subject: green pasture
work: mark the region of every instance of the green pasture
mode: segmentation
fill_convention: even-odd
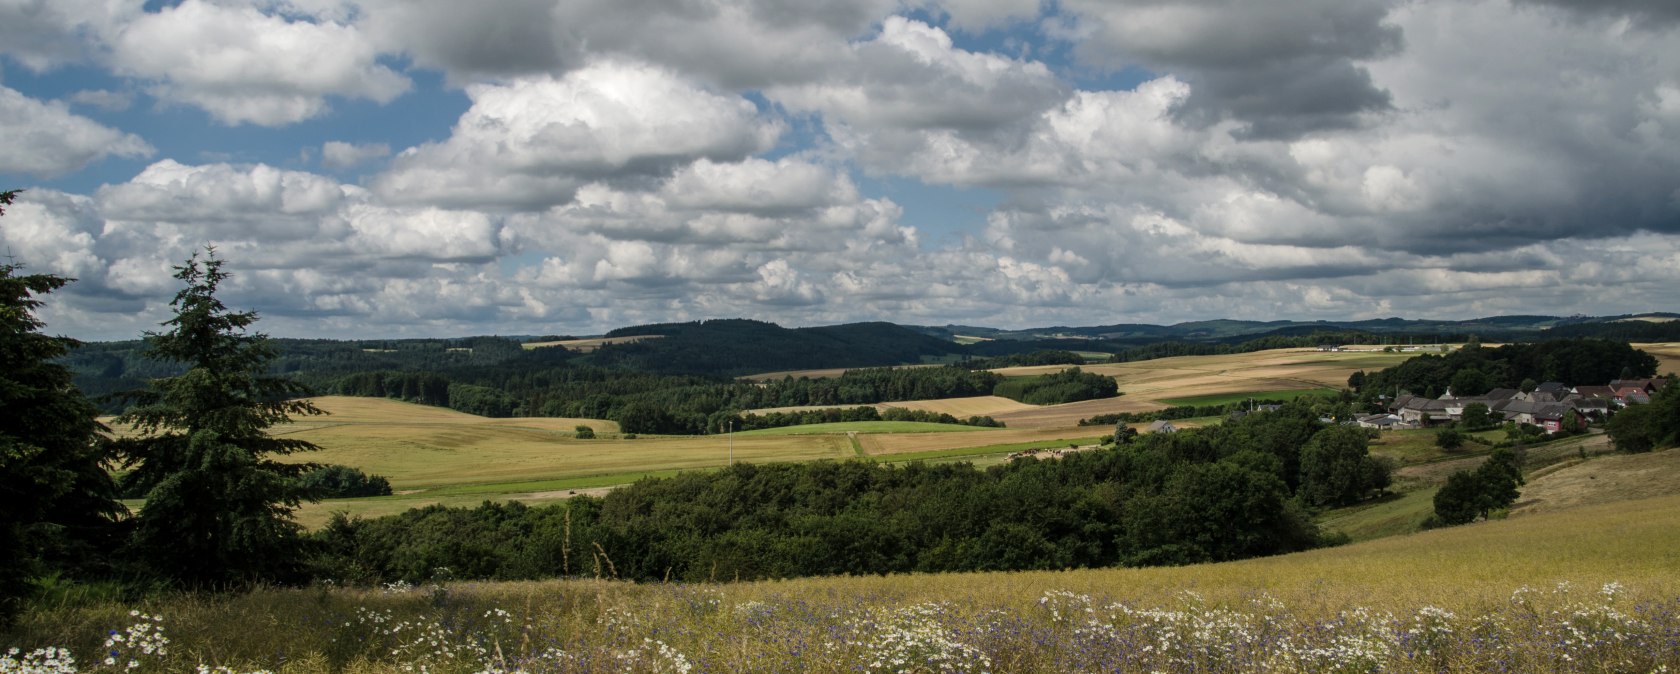
[[[1326,388],[1311,388],[1309,389],[1299,389],[1241,392],[1159,399],[1162,403],[1175,406],[1201,406],[1224,405],[1252,400],[1291,400],[1306,396],[1328,396],[1338,394],[1337,390]]]
[[[838,434],[849,433],[871,434],[876,433],[919,433],[988,431],[997,429],[986,427],[926,422],[894,421],[860,421],[858,422],[839,422],[812,424],[735,432],[738,437]]]

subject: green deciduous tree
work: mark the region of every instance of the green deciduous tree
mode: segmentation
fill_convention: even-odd
[[[1492,511],[1509,507],[1514,504],[1520,493],[1517,487],[1525,483],[1521,471],[1521,457],[1511,449],[1501,448],[1494,451],[1484,463],[1474,471],[1459,471],[1451,475],[1446,483],[1434,496],[1435,518],[1443,524],[1452,525],[1464,524],[1489,515]]]
[[[20,265],[8,261],[0,265],[0,623],[6,622],[27,590],[29,578],[72,564],[86,564],[101,551],[100,538],[123,511],[110,478],[103,466],[110,446],[102,439],[97,409],[72,385],[71,371],[56,362],[76,342],[39,333],[44,324],[33,315],[42,302],[35,298],[62,288],[70,280],[49,274],[19,275]],[[11,204],[16,192],[0,192],[0,206]]]
[[[296,415],[322,413],[300,397],[308,392],[296,381],[268,374],[268,365],[275,356],[264,335],[246,332],[257,319],[256,313],[230,311],[215,295],[228,275],[212,248],[201,258],[196,252],[174,275],[186,285],[172,300],[175,316],[163,324],[169,329],[147,336],[147,356],[187,367],[181,375],[151,380],[149,390],[128,394],[133,405],[118,421],[132,426],[137,434],[114,443],[130,472],[125,478],[125,488],[146,493],[146,503],[138,513],[132,547],[136,557],[150,572],[192,588],[225,588],[260,582],[285,582],[297,578],[301,564],[301,528],[292,519],[292,511],[310,492],[298,478],[313,465],[277,462],[273,457],[317,448],[306,441],[271,437],[267,429]]]
[[[1494,425],[1490,409],[1486,404],[1476,402],[1464,405],[1461,417],[1461,423],[1467,429],[1473,431],[1489,428]]]
[[[1300,459],[1301,477],[1299,493],[1306,503],[1317,506],[1333,506],[1350,505],[1361,500],[1374,491],[1389,486],[1390,480],[1388,468],[1368,453],[1368,438],[1363,429],[1352,426],[1333,426],[1316,432],[1302,448]]]

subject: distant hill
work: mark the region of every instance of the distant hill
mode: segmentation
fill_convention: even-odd
[[[961,325],[914,328],[927,334],[972,336],[993,340],[1040,342],[1066,348],[1068,340],[1083,340],[1119,346],[1135,346],[1166,341],[1233,343],[1274,336],[1292,336],[1351,331],[1398,339],[1411,338],[1459,342],[1473,334],[1484,341],[1516,341],[1562,337],[1596,337],[1641,341],[1668,341],[1680,339],[1680,313],[1654,312],[1639,314],[1596,317],[1580,316],[1565,317],[1533,315],[1494,316],[1463,320],[1406,319],[1397,317],[1351,321],[1254,321],[1223,319],[1187,322],[1170,325],[1121,324],[1080,327],[1058,326],[1013,330]]]
[[[618,329],[608,333],[607,337],[662,335],[664,339],[606,345],[579,360],[597,366],[619,367],[676,374],[742,375],[760,372],[822,368],[887,366],[956,359],[966,352],[959,344],[891,323],[877,322],[790,329],[765,322],[741,319],[726,319],[683,323],[646,325]]]
[[[492,368],[528,373],[575,366],[714,378],[780,371],[888,366],[997,357],[1041,351],[1101,352],[1123,362],[1173,356],[1233,353],[1330,343],[1363,344],[1480,340],[1502,342],[1592,337],[1623,341],[1680,342],[1680,313],[1649,313],[1604,317],[1501,316],[1455,321],[1391,318],[1356,321],[1269,321],[1207,320],[1170,325],[1126,324],[1010,330],[968,325],[908,326],[876,322],[790,329],[759,320],[729,319],[633,326],[611,331],[604,338],[658,335],[661,339],[607,345],[588,353],[560,348],[521,348],[530,342],[555,341],[555,336],[526,339],[488,336],[444,339],[273,340],[279,355],[275,368],[323,391],[331,391],[348,375],[361,372],[431,372],[455,381],[478,381]],[[141,341],[87,343],[62,359],[76,374],[76,384],[93,397],[141,388],[149,378],[178,374],[178,366],[140,359]],[[104,401],[107,411],[120,408],[115,400]]]

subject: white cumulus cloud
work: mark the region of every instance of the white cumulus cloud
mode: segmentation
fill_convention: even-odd
[[[73,114],[64,103],[38,101],[5,86],[0,86],[0,135],[8,147],[0,155],[0,173],[24,173],[42,177],[53,177],[74,171],[110,156],[136,158],[154,155],[155,149],[138,136],[107,127],[89,118]]]
[[[328,96],[368,99],[385,104],[410,89],[409,79],[378,62],[379,51],[353,26],[321,19],[293,18],[263,12],[256,7],[217,4],[200,0],[186,0],[180,4],[134,18],[117,29],[110,41],[111,62],[120,73],[151,82],[153,95],[166,102],[185,102],[202,108],[222,124],[285,125],[320,116],[329,109]]]
[[[391,169],[376,180],[374,188],[389,199],[513,209],[539,208],[568,201],[578,187],[590,181],[623,177],[663,175],[698,159],[737,161],[770,148],[783,129],[779,122],[758,116],[755,105],[742,97],[711,92],[658,67],[624,63],[603,63],[559,77],[525,78],[501,85],[477,85],[467,88],[473,103],[444,142],[409,148],[394,158]]]

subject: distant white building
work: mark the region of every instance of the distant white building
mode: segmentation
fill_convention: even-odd
[[[1151,433],[1173,433],[1178,430],[1170,421],[1162,420],[1156,420],[1147,426],[1147,431]]]

